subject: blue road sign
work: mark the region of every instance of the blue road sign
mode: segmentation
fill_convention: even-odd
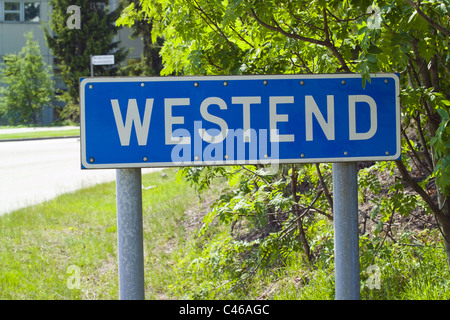
[[[393,160],[400,158],[400,127],[399,80],[397,74],[373,74],[363,88],[360,74],[323,74],[319,75],[179,77],[123,78],[84,78],[80,84],[81,118],[81,156],[82,168],[119,168],[253,164]]]

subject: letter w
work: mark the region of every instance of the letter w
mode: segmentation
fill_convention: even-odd
[[[111,99],[112,108],[113,110],[121,145],[124,146],[129,146],[132,127],[134,122],[138,145],[146,145],[147,141],[150,122],[152,112],[153,104],[154,99],[146,99],[144,115],[143,121],[141,122],[139,111],[136,99],[129,99],[127,108],[126,117],[125,123],[124,123],[120,109],[118,100],[114,99]]]

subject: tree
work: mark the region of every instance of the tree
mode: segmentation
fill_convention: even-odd
[[[53,8],[49,25],[45,30],[46,38],[49,46],[53,52],[54,56],[58,58],[61,75],[68,90],[61,96],[67,105],[63,109],[61,114],[63,118],[79,121],[79,84],[80,78],[90,76],[90,55],[96,55],[115,54],[115,66],[96,66],[95,73],[103,75],[115,75],[121,62],[126,58],[127,53],[123,48],[119,48],[119,43],[113,40],[119,29],[115,25],[115,21],[120,13],[120,7],[113,11],[108,8],[108,0],[91,1],[87,0],[50,0],[49,5]],[[78,6],[80,10],[80,28],[69,28],[65,22],[72,16],[66,11],[70,5]]]
[[[163,43],[163,38],[157,38],[154,43],[152,40],[152,22],[145,19],[136,19],[133,24],[128,24],[132,29],[131,37],[136,38],[141,38],[143,43],[143,49],[142,58],[139,63],[132,64],[124,68],[122,71],[125,75],[146,76],[159,76],[163,66],[161,58],[159,54],[160,48]],[[139,0],[130,0],[131,3],[127,10],[141,10],[142,8]]]
[[[161,52],[164,64],[163,74],[273,74],[359,72],[363,78],[363,84],[370,79],[370,72],[398,72],[401,78],[402,146],[402,160],[374,165],[376,170],[384,170],[400,178],[390,189],[388,202],[382,214],[391,216],[394,212],[409,214],[406,202],[424,206],[423,213],[434,215],[441,230],[450,268],[450,161],[448,136],[450,87],[448,46],[450,33],[449,22],[450,3],[443,1],[381,1],[331,0],[306,1],[296,0],[275,1],[241,0],[216,1],[200,0],[163,0],[157,1],[143,0],[141,9],[137,10],[130,7],[119,19],[119,23],[132,23],[136,19],[144,18],[153,22],[152,37],[164,37],[165,41]],[[411,187],[419,197],[414,199],[403,193],[405,185]],[[290,172],[293,178],[297,177],[294,166]],[[294,195],[294,204],[298,201]]]
[[[50,105],[55,97],[54,83],[52,79],[51,67],[45,64],[39,50],[39,46],[37,42],[33,40],[33,33],[29,32],[24,35],[27,40],[26,44],[18,54],[11,54],[4,57],[3,67],[1,71],[1,81],[5,86],[0,88],[0,108],[10,124],[37,124],[44,106]]]

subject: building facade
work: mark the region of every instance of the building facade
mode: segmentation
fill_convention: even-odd
[[[9,54],[18,53],[26,43],[24,34],[33,30],[34,39],[39,45],[41,54],[45,62],[52,67],[54,71],[56,87],[61,88],[65,87],[62,81],[58,76],[58,66],[57,62],[46,42],[44,31],[44,26],[48,25],[51,11],[51,7],[48,0],[33,1],[27,0],[0,0],[0,62],[3,62],[3,56]],[[130,29],[126,28],[121,28],[115,40],[121,42],[121,46],[127,48],[131,49],[127,61],[140,59],[143,48],[142,41],[138,39],[130,39]],[[53,109],[49,107],[44,110],[42,120],[45,125],[54,121]],[[111,9],[116,9],[119,0],[110,0],[110,5]],[[83,8],[81,8],[81,16],[83,13]]]

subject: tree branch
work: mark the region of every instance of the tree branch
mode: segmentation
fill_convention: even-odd
[[[248,41],[237,31],[230,25],[230,29],[243,41],[249,45],[250,47],[254,48],[254,45],[252,44]]]
[[[330,38],[330,34],[328,26],[328,21],[326,8],[323,8],[323,14],[324,26],[324,30],[323,28],[325,35],[325,41],[331,43]]]
[[[267,186],[271,185],[270,184],[264,177],[257,173],[253,171],[242,165],[241,166],[242,168],[256,176],[266,183]]]
[[[328,27],[328,24],[327,11],[325,7],[323,10],[324,27],[326,47],[330,49],[334,56],[337,58],[341,65],[343,70],[346,72],[351,72],[346,63],[345,60],[337,49],[334,44],[331,36],[330,35],[330,31]]]
[[[416,11],[419,15],[423,18],[432,26],[443,34],[448,37],[450,37],[450,31],[441,25],[438,24],[432,19],[423,12],[420,8],[420,4],[417,4],[415,3],[411,0],[406,0]]]
[[[439,217],[441,217],[442,213],[438,206],[437,206],[426,192],[418,185],[416,181],[413,180],[403,163],[402,160],[396,160],[395,162],[400,173],[404,181],[414,189],[421,197],[427,204],[433,212],[434,213]]]
[[[317,26],[312,24],[305,21],[299,17],[295,15],[291,9],[287,9],[287,10],[291,15],[295,19],[299,21],[309,27],[312,28],[323,31],[323,29]]]
[[[427,145],[421,125],[420,121],[421,121],[420,117],[420,113],[418,112],[416,116],[414,116],[415,121],[416,119],[417,130],[418,128],[419,137],[421,141],[423,149],[423,152],[425,156],[425,159],[432,173],[434,170],[434,165],[429,151]]]
[[[306,237],[305,231],[304,231],[302,218],[305,213],[301,214],[298,211],[297,183],[297,179],[298,175],[293,164],[292,163],[291,186],[294,204],[293,205],[293,211],[297,218],[297,223],[299,232],[299,236],[302,243],[303,249],[305,253],[309,263],[311,263],[312,259],[310,247]],[[320,195],[319,193],[318,195],[311,205],[313,205]]]
[[[214,26],[216,30],[215,32],[219,34],[222,38],[224,38],[227,43],[231,48],[232,50],[236,50],[235,46],[234,45],[228,38],[214,20],[211,19],[207,14],[200,6],[196,0],[194,0],[195,3],[194,8],[198,10],[201,13],[200,16],[205,22],[206,24],[210,25],[210,24],[214,25]],[[208,21],[205,20],[207,19]],[[208,22],[209,20],[209,24]]]
[[[255,9],[250,9],[250,12],[248,12],[260,25],[270,30],[278,32],[286,36],[287,37],[303,41],[320,45],[325,46],[325,42],[323,41],[312,38],[304,37],[294,33],[291,33],[287,32],[278,25],[276,26],[271,25],[261,20],[256,14],[254,10]]]
[[[412,151],[414,155],[414,157],[413,157],[410,158],[415,162],[416,166],[420,171],[420,167],[424,167],[427,173],[427,174],[431,174],[432,172],[428,166],[426,165],[430,163],[425,164],[420,158],[417,152],[412,145],[410,140],[406,133],[402,125],[401,127],[401,133],[405,139],[408,145]],[[421,164],[421,166],[417,165],[417,164],[414,159],[414,158],[415,157],[420,164]]]
[[[262,26],[270,30],[275,31],[284,35],[287,37],[307,42],[312,43],[323,46],[331,50],[332,54],[336,57],[341,65],[342,69],[346,72],[351,72],[346,63],[345,60],[337,49],[332,42],[329,31],[327,22],[326,9],[323,9],[324,17],[324,22],[325,40],[320,40],[312,38],[301,36],[295,33],[290,33],[286,31],[273,19],[272,20],[275,24],[275,26],[267,23],[261,20],[257,15],[252,7],[248,13]]]
[[[393,224],[393,219],[395,211],[395,205],[393,205],[392,211],[391,215],[389,219],[389,223],[387,227],[387,230],[383,239],[381,243],[378,247],[374,255],[370,264],[372,265],[375,259],[378,254],[391,230],[392,222]]]
[[[305,69],[306,69],[307,73],[312,74],[313,74],[313,72],[308,66],[298,52],[291,52],[292,54],[297,56],[297,58],[301,61],[302,65],[303,66],[299,66],[301,67]]]
[[[408,60],[408,69],[410,70],[411,74],[416,82],[417,86],[419,87],[421,86],[421,82],[419,77],[412,63],[412,58],[411,58],[409,59]],[[413,87],[412,84],[411,87]]]
[[[319,178],[320,183],[323,189],[327,200],[331,210],[332,213],[333,211],[333,200],[328,188],[325,182],[321,173],[320,168],[318,163],[315,163],[315,165]]]
[[[311,203],[306,207],[297,203],[295,204],[300,207],[303,211],[302,213],[298,215],[291,221],[290,221],[289,225],[282,230],[277,234],[281,237],[279,237],[279,240],[281,240],[288,234],[296,228],[294,225],[298,222],[298,220],[303,218],[310,210],[312,210],[325,215],[326,216],[330,218],[326,213],[313,207],[313,206],[318,199],[322,193],[322,191],[319,191],[318,193]]]
[[[437,55],[439,61],[447,74],[448,75],[450,75],[450,71],[445,62],[444,62],[442,57],[440,56],[442,55]]]
[[[212,58],[209,54],[207,57],[207,59],[209,63],[209,64],[218,69],[222,71],[225,70],[224,68],[214,63]]]
[[[354,21],[362,17],[367,15],[369,16],[372,14],[370,13],[364,13],[354,18],[342,19],[339,18],[335,15],[327,8],[327,12],[338,22],[345,22],[347,23],[351,21]]]

